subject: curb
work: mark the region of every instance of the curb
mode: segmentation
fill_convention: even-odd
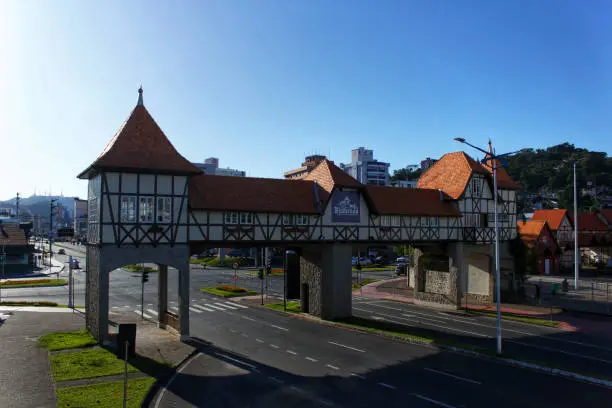
[[[496,356],[492,356],[476,351],[467,349],[462,347],[452,346],[437,343],[433,339],[431,342],[399,336],[387,333],[374,332],[358,328],[332,322],[325,321],[308,315],[302,314],[288,313],[264,307],[260,305],[254,305],[257,307],[274,311],[282,314],[291,315],[295,318],[312,321],[317,323],[349,330],[371,335],[387,338],[405,343],[431,348],[441,351],[443,350],[491,361],[495,361],[516,367],[529,369],[545,373],[604,387],[612,389],[612,381],[598,378],[560,369],[552,368],[533,363],[526,362],[510,358]]]

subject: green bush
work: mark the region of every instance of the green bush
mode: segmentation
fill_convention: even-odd
[[[140,265],[141,264],[134,264],[130,265],[127,265],[123,268],[129,271],[136,272],[145,272],[143,271],[153,272],[157,270],[157,269],[152,267]]]
[[[231,267],[234,263],[238,263],[240,266],[244,266],[248,265],[248,261],[242,258],[234,257],[225,257],[223,263],[221,263],[221,259],[218,257],[216,257],[204,262],[207,266],[222,266]]]
[[[38,301],[34,302],[30,301],[1,301],[0,305],[7,306],[38,306],[57,307],[58,305],[57,303],[48,301]]]
[[[217,290],[219,290],[234,293],[243,293],[247,292],[247,290],[243,288],[235,286],[229,285],[221,285],[216,287]]]

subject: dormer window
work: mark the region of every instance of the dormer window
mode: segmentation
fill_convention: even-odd
[[[480,179],[476,178],[474,180],[473,178],[471,182],[472,184],[472,195],[475,197],[480,197],[482,196],[482,192],[481,183]]]

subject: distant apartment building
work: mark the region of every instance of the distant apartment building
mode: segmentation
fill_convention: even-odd
[[[74,200],[73,223],[74,237],[85,237],[87,234],[87,227],[88,205],[88,201],[75,197]]]
[[[399,180],[391,182],[391,185],[395,187],[410,188],[416,188],[416,186],[418,182],[418,180]]]
[[[300,179],[304,177],[310,173],[319,163],[326,159],[326,156],[322,155],[311,155],[306,157],[301,167],[288,171],[283,174],[286,179]]]
[[[364,184],[384,186],[390,185],[389,167],[389,163],[379,161],[374,159],[373,154],[373,150],[367,149],[360,147],[352,150],[352,161],[348,164],[340,164],[340,167],[347,173],[359,181]]]
[[[420,166],[422,170],[424,170],[428,169],[434,165],[437,161],[438,160],[434,159],[427,157],[427,158],[421,161]]]
[[[246,172],[239,170],[227,168],[219,168],[219,159],[212,157],[204,160],[204,163],[191,163],[199,168],[206,174],[212,175],[227,176],[246,177]]]

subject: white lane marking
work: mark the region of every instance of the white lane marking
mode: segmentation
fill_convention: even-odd
[[[482,385],[482,383],[478,381],[463,377],[458,376],[453,374],[437,370],[429,368],[424,368],[424,370],[438,374],[443,375],[471,383],[479,385]]]
[[[298,387],[294,386],[290,386],[289,388],[294,391],[298,393],[305,394],[306,392],[306,391]]]
[[[178,313],[179,309],[176,307],[172,306],[168,308],[170,309],[169,310],[173,311]]]
[[[335,370],[339,370],[340,368],[336,366],[328,364],[326,364],[326,366]]]
[[[243,319],[253,321],[258,321],[255,319],[247,316],[241,315],[241,319],[242,317]]]
[[[414,393],[410,395],[412,395],[420,399],[437,405],[444,408],[457,408],[453,406],[424,396],[416,393]]]
[[[270,344],[270,347],[277,349],[279,349],[279,346],[278,346],[274,344]]]
[[[377,383],[377,384],[386,388],[392,389],[396,389],[396,387],[392,385],[386,383],[380,382]]]
[[[355,373],[350,373],[350,377],[351,376],[364,380],[367,378],[363,376]]]
[[[233,333],[237,333],[235,329],[231,329],[230,327],[229,331]]]
[[[264,340],[256,338],[255,340],[257,341],[255,342],[264,343]]]
[[[276,382],[280,384],[282,384],[285,382],[275,377],[268,377],[268,379]]]
[[[290,350],[286,350],[287,353],[294,355],[298,355],[298,353],[294,351]]]
[[[142,312],[138,309],[137,309],[133,311],[140,316],[142,316],[147,319],[152,319],[154,318],[146,313],[140,313]]]
[[[580,354],[548,347],[539,345],[530,344],[510,339],[506,339],[505,341],[526,346],[558,353],[569,355],[577,357],[595,361],[603,362],[607,364],[612,364],[612,361],[590,356]]]
[[[333,403],[324,399],[317,399],[316,401],[324,405],[329,406],[333,406]]]
[[[194,307],[198,309],[210,312],[215,312],[215,310],[202,305],[197,304],[193,304],[193,308]]]
[[[285,331],[289,331],[289,329],[279,326],[275,325],[270,325],[271,327],[281,330]]]
[[[443,326],[436,324],[424,322],[420,320],[412,319],[390,315],[378,312],[358,308],[354,308],[354,309],[387,317],[387,321],[403,324],[405,324],[394,319],[398,319],[429,326],[446,329],[446,330],[460,333],[469,334],[480,337],[489,338],[493,338],[493,336],[486,335],[481,333],[464,330],[454,328],[447,326]]]
[[[202,311],[197,309],[193,307],[189,307],[189,310],[196,313],[201,314],[202,312]]]
[[[244,337],[247,337],[248,339],[248,334],[244,333],[242,333],[240,334]]]
[[[218,310],[225,311],[226,311],[226,309],[216,306],[212,304],[206,304],[207,307],[210,307]]]
[[[222,303],[215,303],[216,306],[217,304],[217,306],[233,310],[237,310],[238,308]]]
[[[365,350],[363,350],[349,346],[342,344],[330,341],[327,343],[341,347],[359,352],[365,353]]]
[[[146,312],[148,312],[153,315],[157,316],[158,314],[158,312],[151,309],[145,309]]]
[[[232,357],[225,354],[219,353],[214,353],[217,355],[223,358],[225,358],[231,361],[235,362],[239,364],[244,365],[252,369],[256,369],[254,365],[243,361]]]
[[[227,301],[229,302],[225,302],[225,304],[227,304],[235,306],[239,308],[243,308],[246,309],[250,307],[246,306],[236,303],[232,302]]]
[[[310,361],[312,362],[316,362],[319,360],[309,357],[305,357],[305,359]]]
[[[162,400],[166,391],[170,386],[171,384],[175,379],[189,364],[190,363],[198,358],[198,357],[203,354],[198,352],[193,358],[186,363],[181,366],[172,376],[161,390],[157,397],[157,399],[154,408],[159,408]]]

